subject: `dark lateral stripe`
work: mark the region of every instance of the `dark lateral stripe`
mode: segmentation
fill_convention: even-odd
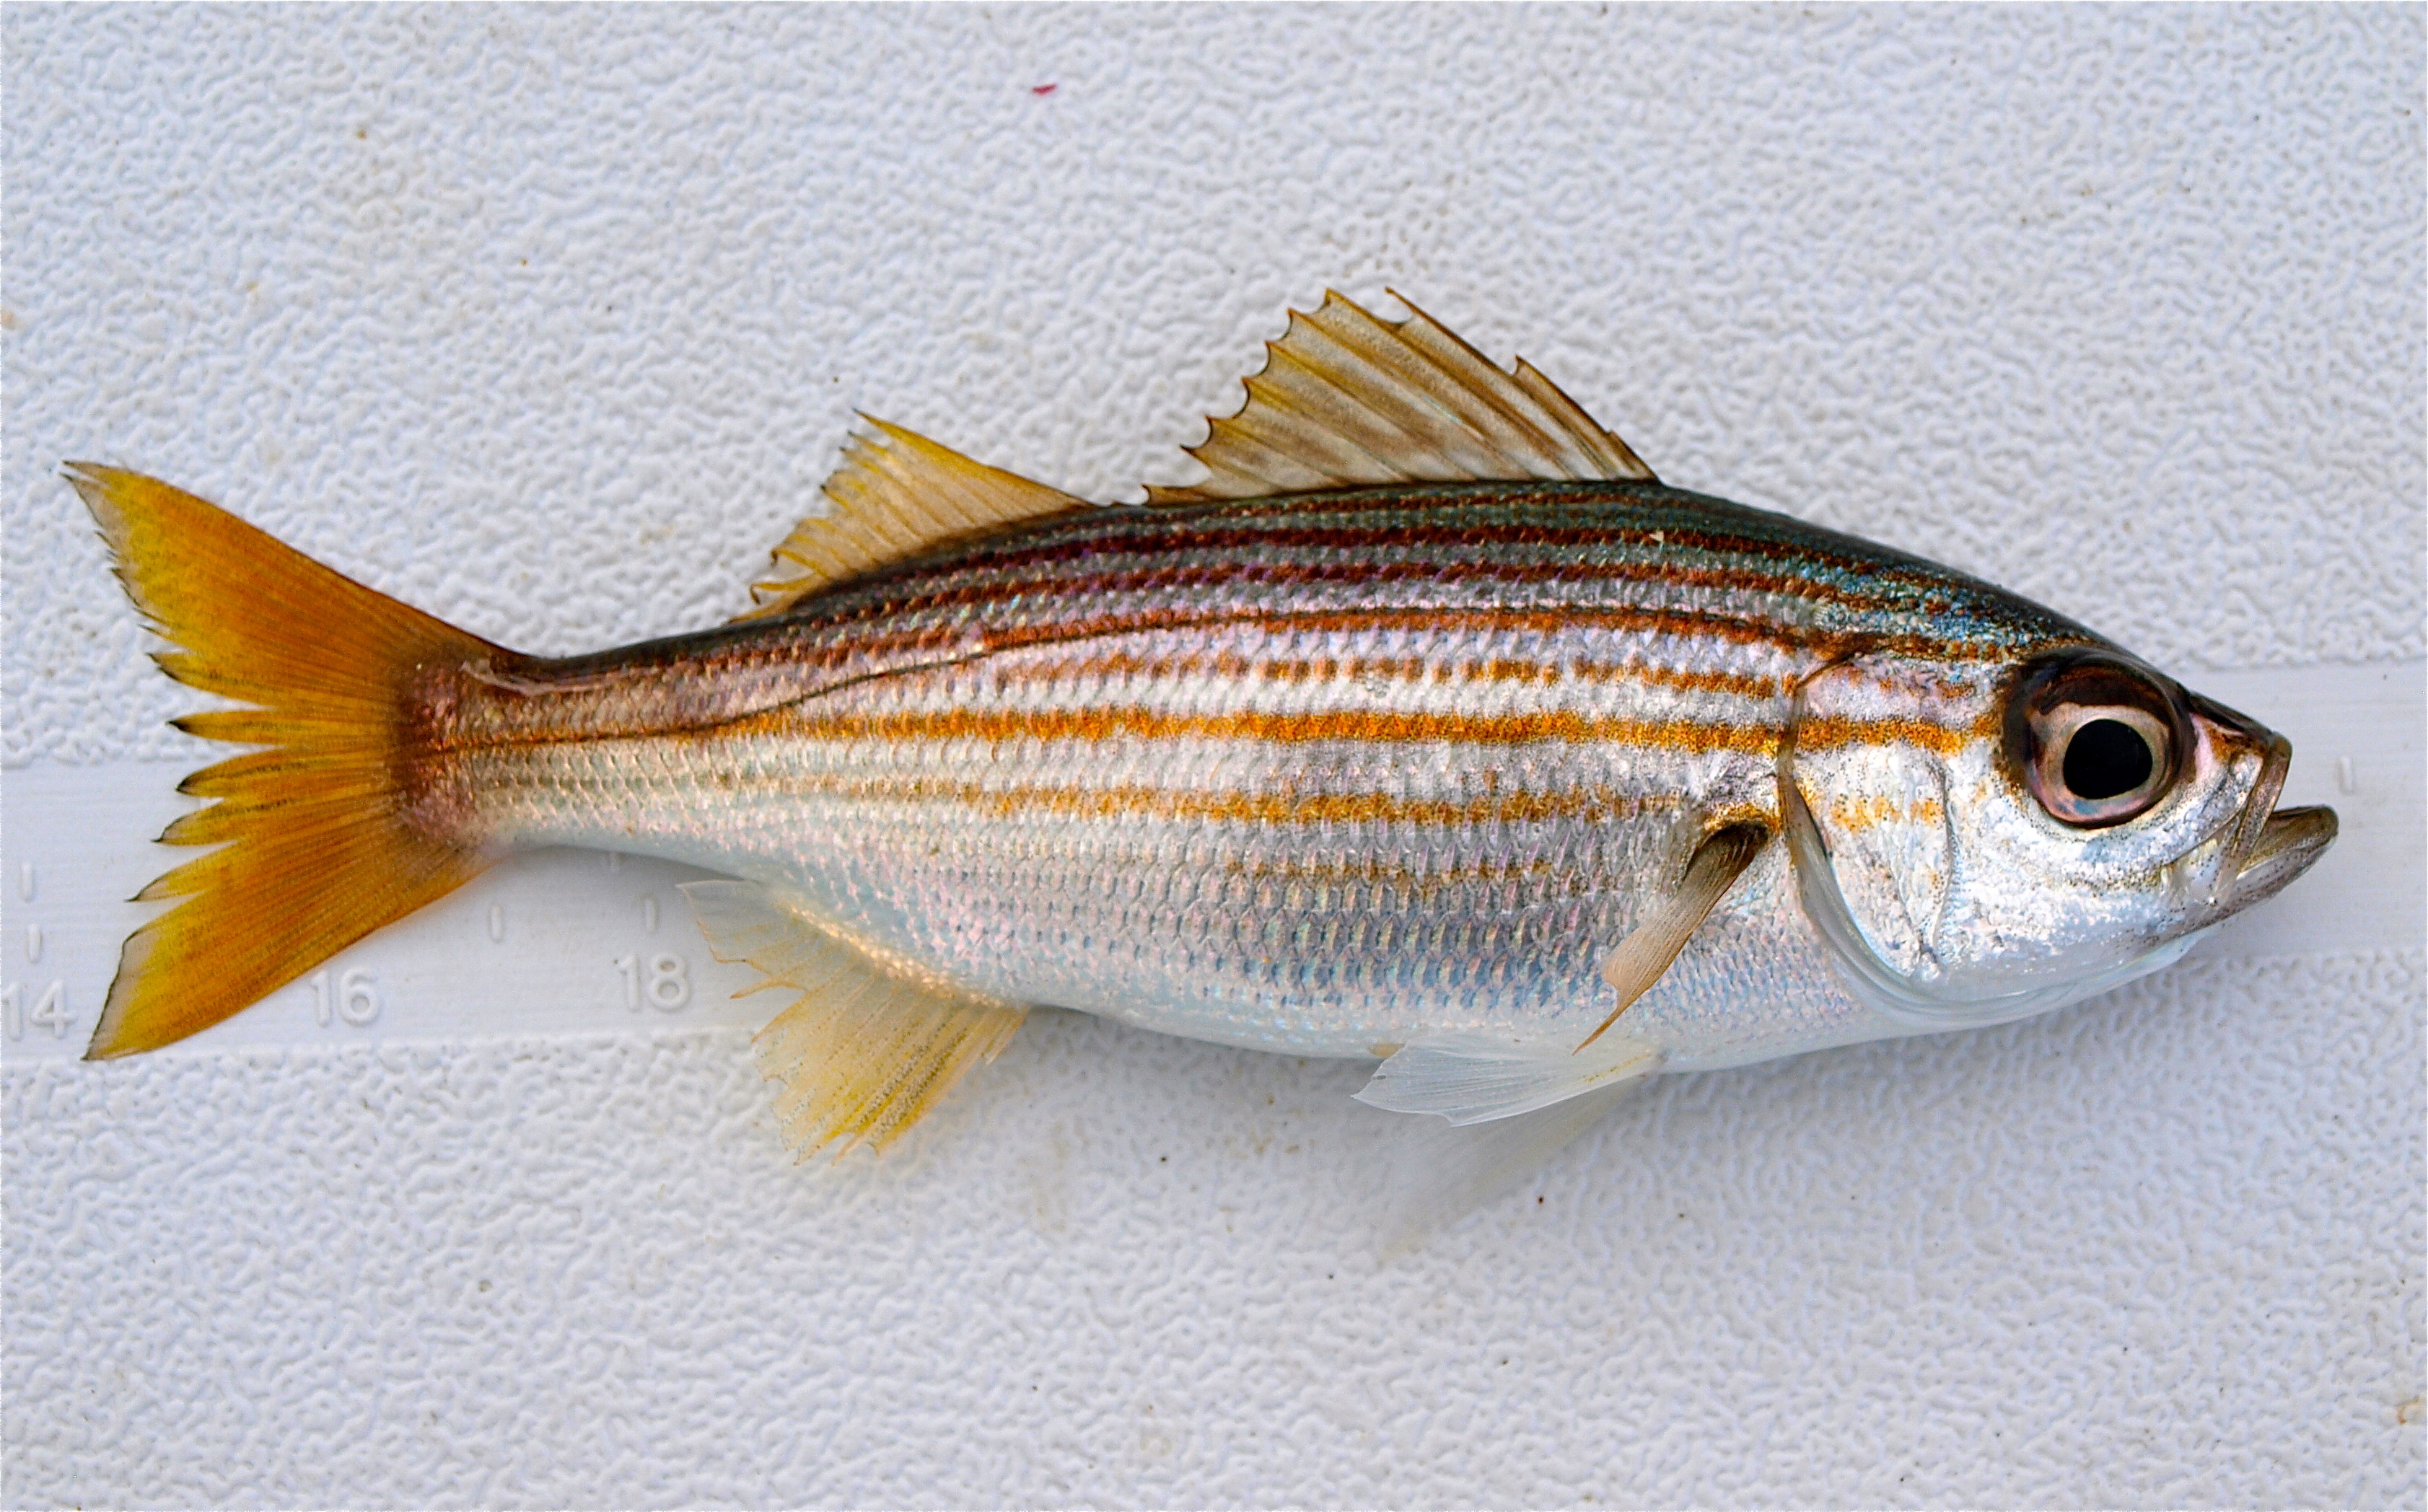
[[[1769,575],[1768,580],[1804,582],[1816,573],[1895,583],[1924,592],[1955,586],[1938,572],[1882,551],[1848,552],[1825,542],[1675,525],[1613,526],[1558,525],[1538,519],[1493,518],[1471,509],[1457,525],[1435,524],[1428,511],[1339,510],[1339,515],[1379,517],[1381,524],[1314,526],[1303,522],[1326,511],[1302,502],[1274,513],[1178,527],[1146,518],[1134,521],[1073,517],[1031,545],[999,548],[957,563],[958,570],[1010,575],[1046,571],[1049,580],[1070,580],[1053,568],[1112,558],[1230,557],[1259,559],[1274,549],[1331,554],[1352,564],[1372,563],[1382,555],[1423,547],[1474,554],[1480,560],[1506,550],[1597,552],[1660,571],[1686,554],[1795,566],[1787,576]]]
[[[1248,586],[1281,593],[1311,587],[1379,588],[1400,583],[1455,585],[1479,582],[1518,585],[1647,582],[1835,606],[1862,614],[1895,609],[1928,616],[1950,607],[1946,602],[1909,603],[1904,594],[1895,597],[1852,591],[1813,577],[1738,567],[1688,567],[1673,563],[1626,561],[1551,563],[1496,562],[1485,561],[1343,561],[1303,562],[1241,560],[1213,562],[1200,561],[1128,571],[1066,576],[993,576],[952,586],[923,587],[910,601],[922,614],[959,610],[979,611],[1015,600],[1026,606],[1064,601]],[[838,608],[829,624],[844,624],[899,613],[906,605],[886,598]]]
[[[1268,633],[1351,633],[1399,630],[1452,634],[1549,633],[1581,629],[1711,638],[1736,644],[1763,642],[1829,656],[1860,648],[1894,650],[1911,655],[1959,658],[1977,648],[1921,635],[1858,635],[1760,619],[1687,610],[1615,608],[1575,609],[1410,608],[1262,610],[1245,605],[1213,611],[1200,607],[1109,611],[973,630],[956,627],[874,634],[820,647],[823,661],[840,670],[856,661],[912,654],[969,655],[1104,637],[1249,625]]]

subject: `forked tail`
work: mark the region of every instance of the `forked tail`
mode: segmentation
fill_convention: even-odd
[[[187,898],[128,936],[88,1058],[107,1058],[160,1047],[212,1025],[299,977],[347,945],[443,896],[484,869],[490,858],[412,811],[407,709],[418,675],[510,654],[338,575],[208,503],[140,474],[75,463],[66,472],[100,524],[129,597],[156,631],[178,648],[155,655],[170,677],[254,707],[193,715],[172,722],[193,735],[263,748],[189,774],[179,790],[219,802],[175,821],[159,837],[164,843],[222,847],[167,872],[138,894],[138,901]]]

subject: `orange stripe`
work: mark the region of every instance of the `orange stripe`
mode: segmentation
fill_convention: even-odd
[[[1438,828],[1570,820],[1605,823],[1678,806],[1683,800],[1624,793],[1605,787],[1570,791],[1498,794],[1462,801],[1419,800],[1385,793],[1298,794],[1232,794],[1178,792],[1138,787],[1097,789],[987,789],[977,784],[936,785],[954,791],[941,793],[1002,818],[1019,812],[1042,812],[1067,817],[1142,816],[1171,820],[1205,820],[1272,825],[1378,822]]]
[[[1654,721],[1588,716],[1567,711],[1490,717],[1368,711],[1294,713],[1255,711],[1221,715],[1175,715],[1138,707],[1051,710],[948,710],[805,717],[794,709],[772,710],[736,723],[720,733],[735,737],[768,735],[835,741],[874,740],[914,742],[970,740],[993,742],[1207,740],[1294,744],[1333,741],[1387,744],[1435,743],[1501,746],[1546,742],[1618,744],[1700,753],[1724,750],[1768,756],[1776,751],[1779,731],[1769,726],[1680,720]],[[1812,751],[1853,744],[1908,744],[1949,756],[1985,731],[1955,729],[1910,718],[1862,721],[1814,716],[1799,726],[1798,748]]]
[[[1211,656],[1192,654],[1149,657],[1121,652],[991,668],[988,673],[997,687],[1039,685],[1097,677],[1130,676],[1174,678],[1206,675],[1295,686],[1311,683],[1383,681],[1462,685],[1484,683],[1552,686],[1570,679],[1596,684],[1638,683],[1760,698],[1780,695],[1783,680],[1770,675],[1665,667],[1638,662],[1542,661],[1513,658],[1423,657],[1349,657],[1254,658],[1232,651]]]
[[[1860,745],[1909,745],[1944,756],[1956,755],[1972,741],[1995,736],[2000,723],[1997,714],[1983,715],[1965,727],[1952,727],[1909,717],[1860,721],[1833,716],[1807,716],[1797,726],[1796,745],[1799,752]]]
[[[1169,820],[1229,821],[1263,825],[1302,825],[1372,822],[1444,827],[1574,820],[1602,823],[1681,808],[1683,797],[1639,794],[1601,786],[1568,790],[1494,793],[1463,800],[1417,799],[1385,792],[1305,793],[1249,793],[1196,792],[1131,785],[1103,788],[1002,786],[938,778],[892,779],[794,772],[756,781],[730,772],[690,773],[684,780],[734,791],[746,788],[789,795],[815,794],[856,803],[959,803],[997,818],[1027,813],[1083,819],[1137,816]],[[558,794],[566,789],[565,774],[491,756],[480,758],[479,787],[500,795],[527,788]]]
[[[1880,794],[1866,794],[1833,800],[1830,805],[1831,818],[1840,827],[1849,831],[1861,831],[1892,821],[1935,826],[1944,821],[1944,806],[1938,799],[1919,798],[1907,801]]]

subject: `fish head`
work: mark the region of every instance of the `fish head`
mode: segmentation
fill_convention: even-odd
[[[2318,859],[2337,833],[2336,814],[2326,807],[2275,808],[2291,753],[2288,740],[2247,717],[2192,693],[2128,654],[2097,643],[2064,646],[2018,659],[1952,661],[1888,653],[1851,657],[1799,685],[1780,755],[1780,804],[1801,902],[1860,997],[1912,1028],[2000,1022],[2058,1007],[2171,963],[2215,924],[2281,890]]]

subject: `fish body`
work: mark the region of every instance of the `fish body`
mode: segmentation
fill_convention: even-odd
[[[1892,692],[1876,713],[1804,741],[1985,742],[1969,691],[2034,652],[2099,642],[2085,629],[1983,583],[1779,516],[1643,482],[1450,484],[1172,508],[1091,510],[881,570],[772,619],[606,654],[465,675],[441,734],[451,761],[433,776],[492,846],[559,844],[642,851],[791,889],[837,930],[1003,1000],[1074,1007],[1168,1032],[1294,1054],[1365,1056],[1448,1030],[1583,1038],[1608,1007],[1599,964],[1666,890],[1715,814],[1777,822],[1776,756],[1795,685],[1854,649],[1895,646],[1945,677]],[[1628,1021],[1682,1065],[1714,1065],[1896,1032],[1846,991],[1795,895],[1781,848],[1758,863]]]
[[[586,657],[536,658],[481,642],[287,554],[197,499],[106,468],[78,472],[139,605],[178,644],[171,674],[255,706],[186,727],[267,748],[196,775],[188,790],[222,799],[163,838],[238,842],[155,886],[195,901],[131,938],[94,1050],[113,1054],[197,1028],[519,847],[572,844],[671,857],[738,879],[694,890],[712,944],[793,993],[762,1044],[796,1139],[891,1138],[1041,1004],[1260,1050],[1386,1058],[1368,1100],[1469,1123],[1520,1116],[1642,1077],[2040,1013],[2165,964],[2218,921],[2291,881],[2333,837],[2332,813],[2272,809],[2289,749],[2281,738],[2182,689],[2082,626],[1963,574],[1782,516],[1668,487],[1530,367],[1502,374],[1419,315],[1393,326],[1337,300],[1294,324],[1242,411],[1197,448],[1210,480],[1137,506],[1091,507],[889,427],[856,445],[750,614],[729,626]],[[202,950],[219,889],[246,870],[290,880],[289,923],[208,1003],[165,984]],[[295,618],[320,599],[345,616],[333,644],[294,651]],[[207,538],[172,566],[162,542]]]

